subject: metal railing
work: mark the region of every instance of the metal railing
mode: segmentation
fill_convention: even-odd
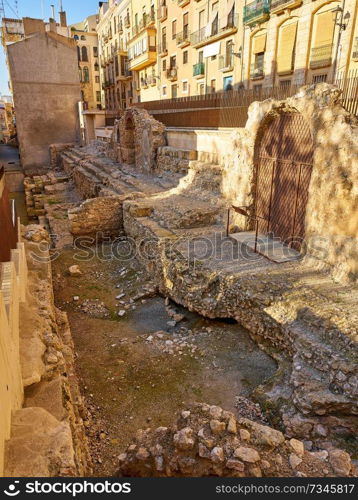
[[[311,69],[329,66],[332,64],[332,54],[333,44],[327,44],[322,46],[316,47],[311,49],[310,62],[310,67]]]
[[[295,4],[298,3],[298,0],[271,0],[270,11],[273,11],[280,8],[285,9],[283,8],[288,8],[291,4]]]
[[[250,3],[244,7],[243,16],[243,21],[245,24],[255,22],[259,19],[264,19],[269,17],[271,0],[256,0]]]
[[[227,55],[223,55],[219,56],[219,70],[230,68],[233,66],[233,55],[231,54],[225,54]]]
[[[204,75],[205,71],[205,63],[203,62],[199,62],[193,65],[193,76],[196,77],[194,76]]]
[[[149,13],[151,14],[144,14],[138,23],[139,24],[134,25],[132,29],[132,35],[133,37],[140,33],[141,31],[147,27],[155,22],[155,17],[154,13]]]
[[[190,36],[190,41],[192,45],[196,45],[208,41],[208,42],[213,38],[230,30],[237,29],[238,26],[239,16],[235,14],[230,14],[218,20],[217,22],[213,21],[211,26],[206,26],[194,32]]]
[[[250,78],[252,79],[259,78],[263,78],[264,76],[264,70],[263,66],[255,66],[255,64],[252,64],[250,70]]]
[[[176,34],[176,44],[179,45],[186,43],[190,43],[190,36],[189,29],[188,25],[185,25],[183,31]]]
[[[157,17],[159,21],[165,20],[167,17],[167,6],[163,5],[164,6],[160,6],[157,10]]]
[[[171,81],[173,81],[177,80],[178,68],[175,66],[171,67],[166,70],[166,78]]]
[[[167,52],[168,48],[167,46],[167,42],[163,43],[162,41],[162,43],[158,45],[158,52],[159,54],[163,54]]]

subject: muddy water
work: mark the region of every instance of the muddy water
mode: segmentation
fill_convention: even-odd
[[[234,412],[235,397],[239,395],[249,396],[252,390],[275,372],[276,366],[273,360],[259,349],[249,336],[246,330],[235,324],[205,319],[172,303],[171,308],[184,315],[184,319],[173,326],[164,300],[160,295],[130,302],[150,281],[137,262],[128,263],[111,260],[103,260],[101,255],[79,264],[83,275],[71,278],[67,268],[76,262],[73,257],[73,251],[65,250],[53,264],[56,304],[68,313],[77,356],[77,369],[81,382],[82,390],[92,417],[87,422],[95,465],[94,475],[113,475],[116,471],[116,457],[128,446],[137,429],[173,424],[176,413],[191,402],[200,401],[219,405]],[[122,316],[118,316],[118,311],[126,311]],[[123,298],[115,298],[124,293]],[[159,331],[167,332],[155,335]]]

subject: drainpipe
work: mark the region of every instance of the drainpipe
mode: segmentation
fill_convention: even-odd
[[[342,26],[338,25],[339,30],[338,33],[337,43],[336,47],[336,51],[333,68],[332,75],[332,83],[334,83],[335,82],[336,72],[337,71],[339,50],[341,41],[342,30]],[[345,0],[343,0],[342,7],[341,20],[340,22],[342,25],[343,21],[343,17],[345,6]],[[335,22],[335,26],[337,26],[336,22],[337,18],[337,14],[336,17]]]
[[[239,83],[243,84],[243,77],[244,59],[245,41],[245,32],[246,28],[244,22],[243,24],[243,31],[242,44],[242,48],[241,67],[241,78],[240,76],[241,82]],[[244,7],[245,10],[247,4],[247,0],[245,0]]]

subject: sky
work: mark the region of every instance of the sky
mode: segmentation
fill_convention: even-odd
[[[58,21],[58,13],[60,9],[60,0],[17,0],[17,6],[18,16],[16,16],[16,0],[3,0],[5,9],[5,16],[10,18],[25,17],[42,18],[46,20],[51,16],[51,4],[55,4],[56,16]],[[81,21],[88,16],[97,13],[99,4],[98,0],[62,0],[63,9],[66,11],[68,24],[72,24]],[[8,74],[2,44],[0,47],[0,94],[9,95],[8,84]]]

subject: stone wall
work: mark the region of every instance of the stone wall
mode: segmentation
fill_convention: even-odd
[[[358,143],[357,120],[343,109],[339,102],[340,92],[336,87],[324,83],[302,88],[295,96],[284,101],[267,100],[262,102],[255,102],[250,106],[248,120],[245,128],[235,130],[232,135],[233,151],[226,156],[223,183],[224,196],[234,205],[254,207],[255,199],[254,194],[255,188],[254,156],[256,139],[267,122],[267,117],[278,113],[293,112],[300,112],[310,128],[313,144],[314,153],[312,174],[309,189],[305,223],[305,233],[308,246],[308,258],[314,257],[318,264],[324,264],[329,266],[335,278],[341,281],[358,281],[358,250],[357,246],[358,226],[357,208],[358,162]],[[247,229],[247,219],[237,216],[235,221],[241,229]]]
[[[75,146],[75,143],[68,143],[64,144],[51,144],[49,147],[50,161],[50,165],[51,169],[59,168],[62,166],[62,162],[61,153]]]
[[[115,124],[112,135],[109,152],[109,156],[121,163],[134,165],[141,171],[149,172],[156,169],[157,148],[166,144],[164,133],[165,131],[165,126],[153,118],[146,110],[137,108],[130,108],[125,111],[119,121]]]
[[[68,212],[71,234],[75,237],[103,238],[114,237],[123,234],[123,216],[122,205],[123,201],[120,196],[112,196],[108,197],[100,197],[87,200],[77,207]]]
[[[17,344],[13,347],[16,331],[11,331],[12,341],[5,336],[7,349],[12,348],[17,354],[17,359],[9,358],[0,364],[1,374],[10,389],[13,400],[11,407],[0,413],[7,423],[0,426],[0,475],[11,477],[81,476],[90,473],[90,460],[82,417],[85,417],[85,410],[80,393],[74,368],[74,351],[69,326],[66,315],[55,308],[53,293],[50,258],[48,250],[49,235],[40,225],[27,226],[23,233],[23,243],[28,269],[28,281],[21,273],[17,291],[12,287],[12,307],[13,315],[16,309],[14,301],[16,297],[22,297],[21,303],[17,305],[17,315],[12,321],[12,329],[17,328]],[[14,386],[19,371],[21,379],[16,382],[21,388],[14,394]],[[1,315],[1,332],[7,335],[3,327],[8,324]],[[1,398],[2,403],[7,404],[8,395]],[[5,306],[9,308],[9,298],[5,296]],[[0,312],[4,311],[0,293]],[[4,436],[6,440],[4,453],[3,442]]]
[[[238,477],[291,477],[354,476],[355,472],[349,454],[332,446],[328,450],[308,451],[302,441],[295,439],[286,439],[281,432],[260,423],[242,417],[236,418],[233,413],[224,410],[220,407],[206,404],[197,404],[182,412],[175,425],[153,429],[139,430],[135,440],[120,457],[120,475],[138,477],[196,477],[215,476]],[[237,412],[240,416],[240,406]]]

